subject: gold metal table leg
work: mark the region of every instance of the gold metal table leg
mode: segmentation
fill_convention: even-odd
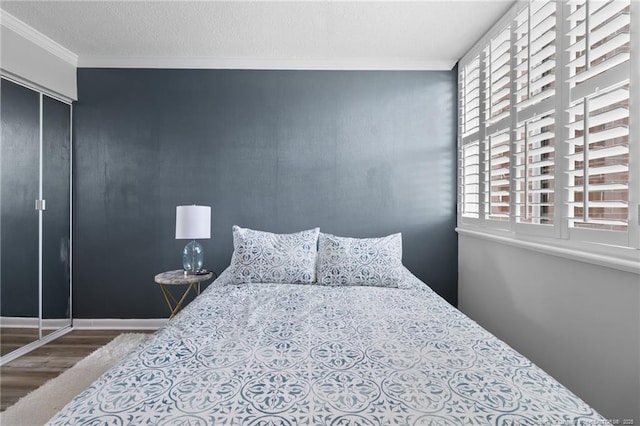
[[[171,318],[177,314],[182,307],[182,306],[191,290],[196,288],[195,287],[196,283],[193,283],[189,284],[182,297],[176,306]]]
[[[197,289],[195,285],[200,283],[190,283],[187,287],[179,301],[169,290],[169,286],[162,284],[160,284],[165,300],[168,306],[171,313],[169,318],[171,319],[179,312],[187,297],[193,288],[199,295],[199,284]]]

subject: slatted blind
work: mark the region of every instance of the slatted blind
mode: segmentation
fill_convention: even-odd
[[[630,0],[597,1],[575,0],[570,2],[572,11],[568,19],[568,35],[572,38],[568,51],[570,58],[569,66],[570,70],[570,83],[577,85],[582,83],[629,61],[630,55]]]
[[[485,84],[487,95],[485,111],[486,115],[486,121],[488,125],[497,125],[503,128],[509,125],[506,123],[501,125],[500,121],[508,117],[510,112],[510,97],[511,93],[510,68],[510,27],[508,27],[495,38],[491,40],[485,54],[486,62],[485,66],[486,72]]]
[[[511,58],[510,27],[507,27],[489,42],[483,53],[484,64],[485,120],[482,165],[484,184],[483,198],[484,218],[489,220],[508,221],[510,209],[510,136],[509,132],[511,103]]]
[[[515,41],[516,106],[516,124],[514,140],[514,180],[515,210],[514,214],[516,222],[537,225],[550,225],[554,224],[555,200],[555,129],[556,57],[556,3],[552,1],[534,1],[516,17]]]
[[[517,110],[519,111],[552,97],[555,93],[555,70],[556,64],[555,60],[556,20],[556,5],[554,1],[533,1],[516,19],[515,64],[516,78]]]
[[[480,211],[480,141],[479,137],[480,117],[480,59],[479,55],[462,69],[460,81],[460,97],[463,101],[459,112],[461,117],[462,141],[459,156],[459,181],[460,191],[459,195],[461,215],[468,218],[478,218]]]
[[[515,202],[516,208],[515,214],[516,222],[541,225],[550,225],[554,223],[555,201],[555,120],[552,110],[535,119],[525,121],[519,124],[516,130],[516,140],[514,145],[515,155]]]
[[[463,145],[461,155],[461,168],[462,174],[461,179],[462,195],[461,193],[462,209],[462,214],[464,217],[475,218],[479,218],[480,206],[480,165],[479,142],[477,141]]]
[[[568,34],[571,40],[567,52],[570,89],[570,102],[567,109],[569,136],[567,143],[569,206],[569,227],[625,232],[628,228],[629,206],[629,114],[630,0],[600,1],[582,1],[571,1],[571,14],[567,17]]]
[[[509,220],[510,206],[510,143],[509,128],[488,137],[486,143],[484,165],[485,193],[484,208],[485,206],[485,218],[495,220],[501,220],[505,221]]]
[[[462,96],[464,100],[462,112],[463,116],[463,136],[467,136],[479,131],[480,117],[480,59],[478,55],[476,59],[464,67],[462,86]]]

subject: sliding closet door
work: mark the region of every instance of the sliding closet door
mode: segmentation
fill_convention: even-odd
[[[43,95],[42,126],[43,146],[43,198],[46,202],[46,207],[43,212],[42,283],[42,331],[43,335],[71,324],[70,309],[70,167],[71,108],[69,105]]]
[[[0,299],[1,352],[3,355],[39,338],[38,324],[39,312],[39,287],[38,272],[39,238],[38,213],[35,209],[35,202],[39,194],[39,93],[0,78],[0,113],[1,117],[0,172]]]

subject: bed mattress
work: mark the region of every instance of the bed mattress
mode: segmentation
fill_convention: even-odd
[[[605,419],[558,382],[435,294],[430,288],[406,270],[400,288],[340,287],[264,283],[229,285],[227,271],[169,323],[123,361],[102,376],[49,421],[53,425],[345,425],[432,424],[436,425],[487,424],[513,425],[606,424]]]

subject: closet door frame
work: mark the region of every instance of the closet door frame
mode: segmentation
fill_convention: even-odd
[[[5,355],[0,358],[0,366],[5,364],[71,331],[73,326],[73,271],[73,193],[72,189],[73,163],[73,103],[68,100],[18,79],[2,74],[0,78],[38,93],[39,105],[39,165],[38,188],[38,199],[33,201],[38,212],[38,296],[38,339],[23,346]],[[44,168],[43,151],[43,125],[44,95],[69,106],[69,217],[69,319],[69,324],[44,336],[43,335],[43,212],[46,208],[46,203],[42,203],[43,197],[43,172]]]

